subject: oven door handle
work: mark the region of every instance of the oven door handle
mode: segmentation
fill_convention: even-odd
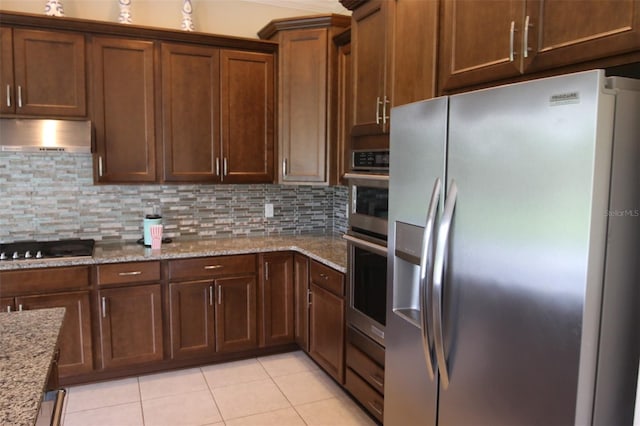
[[[343,238],[355,246],[360,248],[365,249],[379,255],[386,257],[388,253],[387,247],[376,244],[357,238],[351,236],[344,233]]]

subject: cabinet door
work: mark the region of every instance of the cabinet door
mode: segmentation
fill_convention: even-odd
[[[0,312],[11,312],[15,310],[14,298],[12,297],[0,297]]]
[[[193,282],[170,283],[170,317],[172,358],[177,359],[197,355],[201,355],[215,352],[214,331],[214,297],[213,293],[214,287],[213,281],[197,281]]]
[[[263,270],[264,276],[261,284],[262,323],[264,338],[265,346],[290,343],[294,342],[294,288],[293,265],[293,255],[289,253],[272,253],[263,255]]]
[[[118,39],[95,37],[92,42],[93,100],[93,119],[96,131],[97,161],[97,182],[152,182],[156,180],[156,157],[154,53],[154,43],[150,41]]]
[[[338,58],[337,62],[338,70],[338,99],[337,130],[337,167],[332,168],[332,173],[335,172],[336,176],[331,178],[331,182],[336,182],[343,185],[348,185],[343,175],[350,171],[351,130],[352,124],[352,66],[351,43],[347,42],[338,46]]]
[[[254,276],[215,280],[217,303],[215,308],[216,342],[216,351],[221,352],[231,352],[250,349],[257,347],[256,300],[256,281]]]
[[[269,54],[229,50],[222,50],[220,54],[221,66],[221,96],[222,172],[222,181],[230,183],[269,183],[274,181],[274,111],[275,107],[274,92],[274,56]]]
[[[219,149],[219,52],[218,48],[162,43],[162,50],[163,141],[164,157],[164,180],[172,182],[219,182],[222,167]],[[250,83],[241,78],[242,84]]]
[[[22,305],[22,310],[62,307],[66,308],[65,318],[59,335],[59,345],[60,355],[58,363],[59,378],[63,378],[92,371],[93,367],[90,308],[88,292],[62,293],[16,297],[16,305]]]
[[[353,126],[351,132],[351,136],[357,136],[381,134],[385,132],[382,116],[385,99],[389,100],[388,95],[385,91],[385,86],[387,55],[388,44],[386,34],[388,9],[392,7],[394,2],[382,0],[371,0],[355,10],[352,16],[352,42],[355,47],[353,53]]]
[[[83,34],[36,30],[14,29],[13,31],[16,113],[33,115],[86,116],[85,55],[85,40]]]
[[[13,60],[13,42],[12,29],[7,27],[0,27],[0,95],[0,113],[11,113],[15,112],[15,106]]]
[[[160,284],[138,286],[99,290],[100,314],[100,323],[102,350],[102,363],[104,368],[126,366],[131,364],[161,360],[163,356],[161,297]]]
[[[322,367],[340,383],[344,383],[344,338],[345,316],[345,300],[311,282],[310,286],[311,292],[311,301],[309,319],[310,338],[309,353]]]
[[[327,182],[327,110],[329,106],[327,102],[328,86],[327,78],[328,28],[283,31],[280,35],[280,99],[281,105],[280,128],[280,156],[283,182]]]
[[[295,304],[295,341],[304,351],[309,352],[309,264],[309,260],[305,255],[294,254],[294,282]]]
[[[520,74],[521,55],[522,25],[525,7],[525,0],[496,0],[474,1],[445,0],[442,6],[441,49],[439,54],[440,60],[440,89],[449,89],[462,87],[489,81],[497,80]]]
[[[573,0],[527,1],[527,15],[525,20],[530,25],[527,39],[523,41],[525,48],[531,49],[528,54],[529,59],[525,64],[525,71],[529,72],[543,69],[547,69],[611,56],[636,50],[640,47],[640,2],[633,0],[606,0],[577,2]]]

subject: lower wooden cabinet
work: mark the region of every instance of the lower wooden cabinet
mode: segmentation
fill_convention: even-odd
[[[214,284],[211,280],[190,282],[170,283],[169,288],[170,306],[169,319],[171,334],[171,356],[175,359],[215,353],[214,301]]]
[[[285,251],[284,253],[268,253],[260,256],[263,272],[259,292],[261,319],[261,346],[271,346],[281,344],[293,343],[295,338],[294,329],[294,255]]]
[[[215,287],[217,298],[217,302],[215,310],[216,346],[217,352],[231,352],[252,349],[257,347],[256,299],[256,280],[254,276],[219,279],[215,280]]]
[[[313,260],[310,265],[310,284],[311,300],[309,310],[309,355],[340,383],[344,383],[345,331],[344,275]]]
[[[304,351],[309,352],[309,297],[310,293],[309,286],[309,258],[300,254],[294,254],[294,292],[295,302],[294,306],[295,312],[295,324],[294,329],[296,342]]]
[[[63,307],[66,309],[65,317],[59,338],[59,347],[60,353],[58,363],[58,376],[62,379],[75,375],[90,372],[93,368],[90,310],[89,296],[87,291],[73,292],[15,297],[15,306],[21,306],[23,310]]]
[[[100,308],[99,323],[100,323],[102,363],[103,368],[120,367],[140,363],[163,360],[163,354],[161,288],[160,284],[150,284],[115,288],[101,289],[98,293]]]

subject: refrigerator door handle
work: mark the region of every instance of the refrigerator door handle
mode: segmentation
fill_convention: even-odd
[[[427,311],[429,295],[429,278],[431,275],[427,270],[429,266],[427,261],[432,242],[438,203],[441,191],[441,178],[436,178],[432,192],[424,228],[420,260],[420,317],[422,344],[428,373],[431,380],[435,380],[435,372],[432,351],[432,337],[430,334],[431,327],[429,323],[429,316]]]
[[[444,210],[438,232],[434,261],[433,276],[433,296],[432,300],[434,328],[434,335],[436,356],[441,383],[445,390],[449,384],[449,377],[444,348],[443,327],[443,287],[445,271],[445,259],[449,241],[450,230],[457,197],[457,186],[454,180],[452,181],[447,195]]]

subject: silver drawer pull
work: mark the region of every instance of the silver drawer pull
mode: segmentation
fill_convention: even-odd
[[[133,271],[129,272],[121,272],[117,275],[122,276],[133,276],[140,275],[143,273],[140,271]]]
[[[203,267],[205,268],[203,269],[207,270],[211,270],[223,268],[223,265],[208,265]]]
[[[382,408],[375,402],[373,401],[369,401],[368,404],[378,415],[382,416],[383,414]]]
[[[379,387],[382,388],[384,383],[382,379],[378,376],[377,375],[369,374],[369,378]]]
[[[322,279],[327,280],[329,279],[328,275],[324,274],[325,273],[320,273],[319,275]]]

